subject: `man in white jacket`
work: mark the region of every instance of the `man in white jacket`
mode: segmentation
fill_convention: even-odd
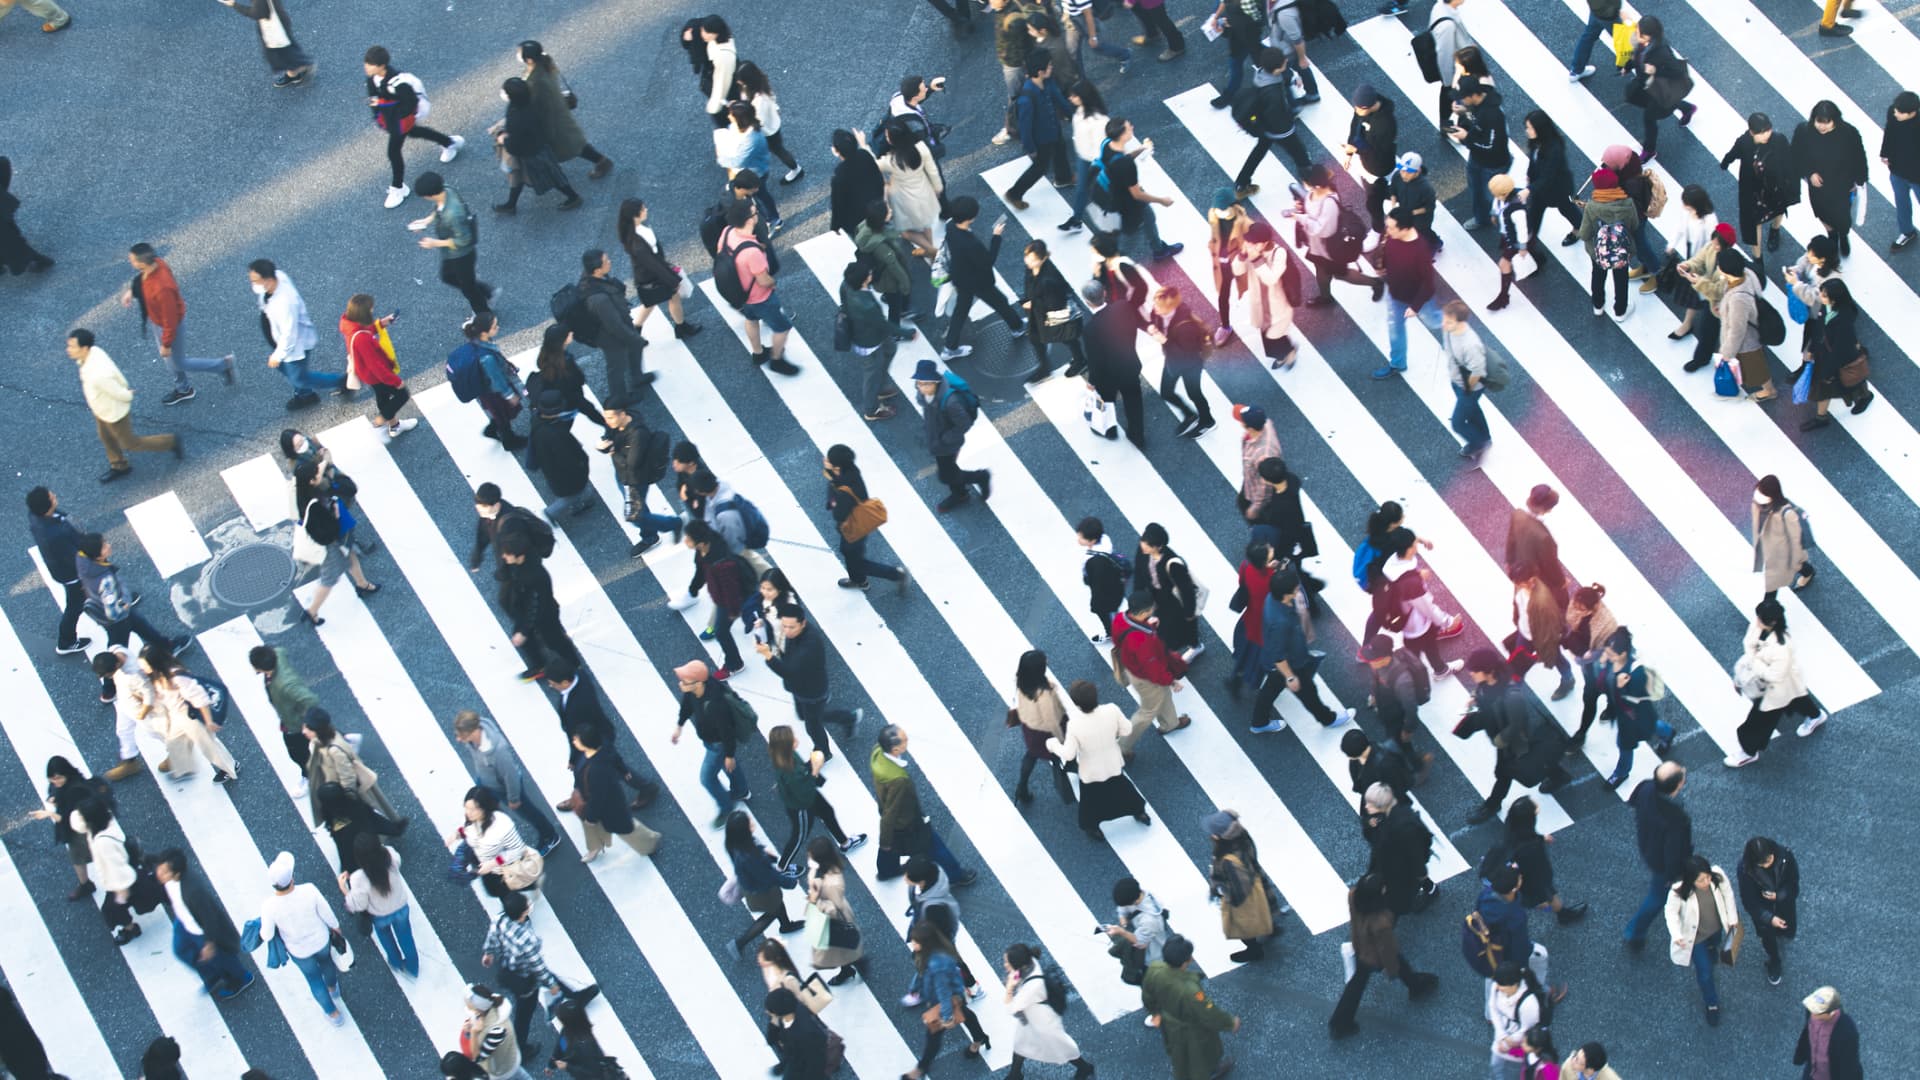
[[[309,369],[308,353],[317,343],[316,331],[300,293],[285,273],[278,270],[270,259],[258,259],[249,264],[249,278],[263,317],[263,326],[274,347],[267,361],[269,367],[279,369],[296,391],[285,407],[291,411],[318,404],[320,388],[345,394],[345,375],[313,372]]]
[[[95,345],[95,336],[89,329],[77,328],[68,335],[65,353],[76,362],[84,399],[95,418],[97,435],[107,455],[109,470],[98,478],[101,483],[110,483],[133,471],[126,451],[156,452],[169,450],[178,458],[183,457],[183,442],[173,434],[140,436],[134,433],[130,416],[133,393],[123,374],[108,354]]]

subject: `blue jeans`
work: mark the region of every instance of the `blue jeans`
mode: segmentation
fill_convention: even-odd
[[[410,904],[387,915],[372,918],[373,935],[383,951],[390,966],[414,977],[419,976],[419,955],[412,935],[410,923]]]
[[[308,957],[289,956],[290,961],[305,975],[312,996],[325,1012],[330,1014],[339,1010],[332,994],[338,987],[338,973],[330,954],[330,947],[324,947],[318,952]]]
[[[345,383],[345,375],[310,371],[309,361],[305,358],[283,360],[278,369],[298,393],[308,393],[341,388]]]
[[[192,389],[187,376],[187,372],[216,372],[225,370],[227,362],[224,357],[188,357],[185,352],[184,321],[176,326],[171,355],[162,358],[174,376],[176,389],[184,391]]]
[[[1912,212],[1912,201],[1920,192],[1920,185],[1896,175],[1890,174],[1898,233],[1903,236],[1914,231]]]
[[[947,847],[937,831],[929,826],[931,840],[930,849],[927,853],[947,874],[950,882],[956,882],[967,874]],[[889,880],[900,876],[904,873],[903,854],[883,847],[878,849],[876,857],[877,875],[880,880]]]
[[[1072,53],[1076,67],[1085,72],[1086,37],[1084,25],[1077,19],[1066,20],[1064,30],[1067,47]],[[1092,47],[1094,52],[1124,64],[1131,60],[1132,50],[1122,45],[1116,45],[1104,41]]]
[[[1629,942],[1644,942],[1654,920],[1663,914],[1666,892],[1672,884],[1665,875],[1657,872],[1647,871],[1649,878],[1648,890],[1623,931],[1623,940]]]
[[[1653,235],[1649,222],[1643,216],[1637,224],[1635,233],[1636,253],[1636,261],[1649,273],[1656,273],[1663,264],[1665,247],[1657,243]]]
[[[1484,391],[1470,390],[1459,384],[1452,384],[1456,402],[1450,422],[1451,429],[1464,440],[1466,450],[1476,452],[1489,444],[1491,440],[1490,431],[1480,403]]]
[[[1717,932],[1703,940],[1697,940],[1692,948],[1691,965],[1705,1005],[1709,1007],[1717,1007],[1719,1003],[1715,981],[1715,968],[1718,962],[1722,932]],[[1712,897],[1699,897],[1701,903],[1713,903]]]
[[[188,932],[176,920],[173,924],[172,950],[176,958],[196,971],[209,992],[223,984],[236,988],[247,981],[249,973],[237,957],[216,947],[213,958],[202,962],[198,954],[206,944],[206,938]]]
[[[1610,30],[1610,23],[1590,14],[1582,33],[1577,40],[1568,60],[1568,70],[1570,74],[1578,74],[1590,61],[1592,50],[1602,35]]]
[[[1389,364],[1394,370],[1403,372],[1407,370],[1406,350],[1407,346],[1406,314],[1410,309],[1410,305],[1387,293],[1387,324],[1389,340]],[[1442,324],[1442,315],[1435,302],[1430,299],[1418,311],[1418,319],[1431,330],[1438,331]]]
[[[1230,47],[1229,71],[1228,84],[1222,95],[1230,100],[1236,97],[1242,85],[1246,69],[1251,58],[1251,53]]]
[[[1480,165],[1470,160],[1466,164],[1472,201],[1474,221],[1484,225],[1493,224],[1492,207],[1492,197],[1487,184],[1493,177],[1507,171]]]
[[[1076,185],[1071,201],[1072,219],[1084,221],[1083,215],[1090,199],[1094,176],[1094,163],[1075,155],[1076,169]]]
[[[715,800],[721,813],[728,813],[735,803],[746,794],[746,786],[737,770],[730,773],[723,769],[727,754],[720,743],[704,743],[705,753],[700,774],[700,783]],[[720,777],[724,774],[728,779],[723,787]]]

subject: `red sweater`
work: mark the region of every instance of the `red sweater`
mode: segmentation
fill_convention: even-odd
[[[183,319],[185,307],[175,278],[165,260],[156,258],[154,268],[140,277],[139,285],[147,319],[161,330],[161,345],[169,349],[173,347],[178,327]]]
[[[368,385],[378,384],[396,387],[404,385],[397,372],[397,364],[380,345],[377,332],[374,327],[352,321],[343,315],[339,323],[339,330],[346,344],[351,370],[362,383]]]
[[[1116,614],[1111,631],[1120,651],[1120,665],[1131,675],[1162,686],[1169,686],[1186,671],[1187,665],[1179,656],[1170,652],[1152,629],[1133,621],[1124,613]]]
[[[1240,623],[1249,642],[1259,646],[1263,641],[1263,619],[1264,605],[1269,593],[1271,579],[1275,571],[1275,566],[1257,568],[1244,561],[1239,568],[1239,583],[1246,592],[1249,601],[1240,616]]]

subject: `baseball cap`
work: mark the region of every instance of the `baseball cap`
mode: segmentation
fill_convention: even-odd
[[[1400,171],[1410,173],[1420,172],[1423,166],[1423,160],[1419,154],[1414,152],[1407,152],[1400,155],[1396,160],[1396,166]]]

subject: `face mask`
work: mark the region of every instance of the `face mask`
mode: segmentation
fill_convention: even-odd
[[[503,89],[499,96],[503,102],[511,103],[511,99]]]
[[[1754,503],[1759,506],[1765,506],[1770,505],[1771,499],[1759,491],[1755,491],[1753,498]]]
[[[251,288],[254,294],[259,297],[264,297],[267,291],[265,285],[258,283],[252,283]]]

